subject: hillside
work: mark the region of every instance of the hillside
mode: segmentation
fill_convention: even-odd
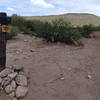
[[[100,17],[92,14],[82,13],[70,13],[61,15],[56,15],[42,16],[24,16],[24,18],[34,20],[32,19],[38,20],[42,20],[42,21],[46,20],[46,21],[59,18],[63,18],[68,21],[72,23],[74,25],[80,25],[89,24],[100,25]]]

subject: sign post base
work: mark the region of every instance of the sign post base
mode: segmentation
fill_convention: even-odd
[[[9,23],[9,18],[8,18],[6,13],[0,13],[0,70],[1,72],[4,68],[5,70],[6,64],[6,50],[7,36],[7,31],[8,25],[10,22]]]

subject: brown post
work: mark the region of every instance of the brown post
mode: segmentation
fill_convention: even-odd
[[[8,24],[8,18],[6,13],[0,13],[0,70],[1,72],[4,68],[5,70],[6,64],[6,47],[7,39],[6,34],[7,36],[6,28],[4,27],[8,27],[9,22]]]

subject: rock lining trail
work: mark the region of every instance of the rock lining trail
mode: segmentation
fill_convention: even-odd
[[[29,92],[27,96],[20,100],[100,100],[100,38],[97,38],[83,39],[85,46],[83,47],[76,47],[58,43],[59,44],[54,44],[46,43],[40,39],[31,36],[25,35],[18,35],[15,39],[8,41],[7,50],[7,66],[17,65],[18,66],[23,66],[25,70],[25,72],[29,78]],[[7,98],[4,93],[0,93],[0,100],[11,100]],[[100,34],[100,32],[97,33]]]
[[[27,95],[28,91],[28,81],[27,77],[26,77],[23,69],[25,68],[15,66],[17,67],[14,67],[14,66],[11,68],[8,67],[6,68],[2,71],[0,73],[0,91],[4,91],[6,95],[8,95],[11,100],[15,100],[13,99],[20,100],[18,99],[23,98]]]

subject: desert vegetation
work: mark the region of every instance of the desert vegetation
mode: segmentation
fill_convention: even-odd
[[[45,21],[47,20],[43,21],[38,19],[39,20],[33,19],[34,20],[29,20],[19,16],[12,16],[12,32],[8,35],[11,37],[12,37],[18,34],[18,33],[29,34],[34,35],[38,37],[43,38],[48,42],[61,42],[69,44],[79,44],[81,38],[84,37],[89,37],[90,34],[94,31],[98,31],[100,30],[100,26],[98,25],[94,25],[90,24],[86,25],[71,25],[73,24],[69,22],[62,18],[55,19],[50,21]]]

